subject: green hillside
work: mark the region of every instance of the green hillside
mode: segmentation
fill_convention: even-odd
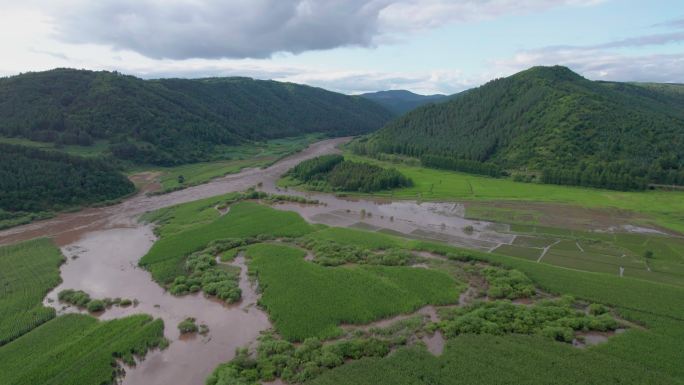
[[[74,156],[52,151],[45,151],[29,147],[0,144],[0,228],[23,223],[42,215],[47,211],[111,200],[122,197],[135,191],[134,185],[124,176],[107,164],[104,160]]]
[[[352,97],[302,85],[244,78],[174,79],[146,80],[113,72],[64,69],[36,72],[0,79],[0,135],[68,145],[73,144],[88,145],[99,139],[107,139],[114,156],[142,163],[169,165],[206,160],[216,145],[240,144],[246,141],[287,137],[317,132],[335,136],[367,133],[380,127],[390,119],[391,113],[375,103],[359,97]]]
[[[418,157],[428,155],[454,159],[431,162],[449,166],[465,164],[473,169],[471,161],[482,162],[514,172],[534,172],[546,182],[623,189],[643,188],[646,183],[684,184],[684,94],[678,85],[638,84],[590,81],[563,67],[535,67],[506,78],[494,80],[446,103],[428,105],[413,111],[387,125],[376,133],[358,142],[354,148],[361,153],[395,153]]]

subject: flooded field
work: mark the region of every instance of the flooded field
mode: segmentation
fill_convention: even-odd
[[[137,300],[138,305],[127,307],[112,307],[99,316],[100,319],[111,319],[139,313],[145,313],[164,320],[166,337],[172,342],[166,350],[151,352],[146,359],[134,368],[127,368],[123,384],[203,384],[207,375],[219,364],[233,358],[235,349],[255,341],[260,332],[270,327],[267,315],[255,306],[258,296],[248,280],[243,259],[238,259],[233,263],[241,268],[240,286],[243,291],[243,301],[237,304],[226,305],[219,301],[207,299],[201,294],[178,297],[171,295],[150,279],[149,273],[137,267],[138,260],[154,243],[155,238],[149,225],[132,228],[109,229],[86,234],[78,241],[61,249],[69,261],[61,268],[62,283],[46,297],[46,305],[57,307],[61,312],[78,311],[72,307],[62,310],[56,295],[62,289],[73,288],[83,290],[96,298],[119,297]],[[187,317],[195,317],[198,323],[208,325],[210,332],[205,336],[181,337],[176,325]]]
[[[138,217],[147,211],[235,191],[240,191],[259,184],[265,192],[303,196],[320,201],[320,205],[304,205],[291,203],[277,204],[277,209],[299,212],[308,222],[365,229],[416,238],[443,241],[455,245],[486,251],[513,242],[514,236],[506,233],[507,226],[483,221],[464,219],[465,207],[457,203],[422,203],[410,201],[393,202],[369,199],[348,199],[330,194],[284,191],[275,186],[279,177],[290,168],[305,159],[339,151],[335,148],[349,138],[338,138],[315,143],[304,151],[288,157],[265,169],[246,169],[239,173],[217,179],[209,183],[162,195],[139,194],[115,206],[88,209],[74,213],[62,214],[53,219],[0,231],[0,245],[41,237],[52,237],[69,261],[61,268],[62,283],[46,297],[44,304],[55,307],[61,312],[77,311],[72,308],[63,309],[57,300],[57,293],[63,289],[84,290],[94,298],[117,297],[136,300],[137,306],[113,307],[100,315],[100,319],[111,319],[139,313],[146,313],[165,320],[165,333],[171,344],[165,351],[153,351],[136,368],[127,368],[123,384],[137,385],[174,384],[203,384],[206,377],[217,365],[232,359],[236,348],[253,343],[261,331],[270,328],[269,317],[255,306],[258,296],[249,283],[243,257],[238,257],[233,264],[241,268],[240,284],[243,294],[243,302],[231,306],[205,298],[202,294],[174,297],[154,282],[148,272],[138,267],[138,261],[156,241],[152,227],[138,222]],[[210,330],[207,335],[181,339],[176,325],[187,317],[194,317],[199,324],[206,324]],[[441,354],[445,341],[439,332],[423,339],[432,353]],[[154,178],[145,175],[137,179],[145,193],[154,189]],[[434,308],[427,308],[427,315],[434,320]]]

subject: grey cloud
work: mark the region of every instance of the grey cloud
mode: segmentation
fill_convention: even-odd
[[[264,58],[280,51],[298,53],[309,50],[320,50],[349,45],[369,46],[377,32],[377,18],[386,1],[342,0],[209,0],[186,1],[180,0],[164,2],[152,0],[96,1],[73,1],[68,6],[56,11],[54,19],[58,37],[68,42],[106,44],[116,48],[133,50],[151,58],[183,59],[188,58]]]
[[[536,11],[564,5],[582,6],[600,3],[605,0],[312,0],[66,0],[49,8],[57,37],[66,42],[102,44],[123,50],[131,50],[151,58],[185,59],[190,58],[266,58],[277,52],[299,53],[312,50],[323,50],[346,46],[373,46],[376,42],[392,40],[389,36],[451,23],[495,17],[507,14]]]

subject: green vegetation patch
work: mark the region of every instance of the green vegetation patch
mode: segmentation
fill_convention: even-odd
[[[229,238],[245,238],[263,235],[274,237],[296,237],[304,235],[312,231],[313,227],[308,224],[296,213],[277,210],[251,202],[234,203],[227,214],[220,216],[217,210],[212,211],[214,205],[224,201],[237,199],[235,194],[230,194],[221,198],[213,198],[164,210],[151,218],[161,220],[161,225],[158,231],[161,237],[140,261],[140,265],[148,269],[156,281],[162,283],[169,283],[178,276],[189,275],[184,265],[187,256],[206,247],[211,241]],[[199,214],[199,223],[194,221],[195,215]]]
[[[297,180],[304,184],[311,189],[325,191],[349,191],[368,192],[386,190],[394,188],[412,186],[412,181],[393,168],[386,169],[369,163],[347,161],[340,155],[326,155],[303,161],[288,172],[286,176]]]
[[[39,239],[12,245],[0,247],[0,312],[0,347],[34,328],[55,317],[55,309],[43,307],[42,301],[49,291],[60,283],[59,266],[63,263],[64,259],[59,250],[48,239]]]
[[[538,334],[558,341],[570,343],[576,338],[576,332],[600,331],[601,332],[612,331],[618,328],[618,322],[602,309],[603,313],[599,315],[587,315],[584,311],[573,308],[573,298],[564,298],[557,300],[542,300],[531,306],[520,306],[507,301],[477,302],[471,305],[464,307],[443,309],[440,313],[440,322],[436,325],[449,339],[462,334],[487,334],[500,335],[512,333],[519,334]]]
[[[103,322],[84,315],[73,314],[58,317],[44,324],[31,332],[0,348],[0,383],[16,385],[54,384],[67,385],[96,384],[114,384],[118,371],[118,359],[130,365],[135,365],[134,357],[143,357],[150,348],[165,347],[168,343],[163,336],[163,320],[154,320],[146,315],[139,315]]]
[[[457,302],[460,292],[465,288],[447,274],[437,271],[404,267],[365,266],[326,268],[304,261],[304,251],[286,246],[270,244],[258,244],[247,247],[246,253],[251,259],[249,266],[250,273],[256,275],[263,293],[260,302],[268,311],[278,332],[287,340],[300,341],[308,337],[330,338],[340,334],[339,323],[360,324],[402,313],[409,312],[427,304],[447,304]]]
[[[124,307],[132,305],[134,301],[129,300],[131,299],[113,298],[95,299],[91,298],[89,294],[81,290],[66,289],[60,291],[58,294],[58,300],[65,303],[87,310],[92,313],[100,312],[113,306],[120,306]]]
[[[481,272],[484,276],[488,284],[487,294],[489,298],[496,299],[504,298],[509,299],[525,298],[530,297],[535,294],[535,288],[531,280],[523,273],[514,269],[504,269],[496,267],[485,267]]]
[[[134,185],[124,176],[103,160],[79,157],[51,151],[45,151],[30,147],[9,145],[0,143],[0,211],[0,226],[6,227],[50,215],[45,212],[116,200],[135,191]],[[29,218],[32,212],[36,218]]]

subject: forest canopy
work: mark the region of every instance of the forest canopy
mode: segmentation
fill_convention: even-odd
[[[480,87],[452,97],[448,102],[421,107],[391,122],[377,132],[356,142],[351,148],[357,152],[370,155],[381,153],[400,154],[423,159],[426,166],[454,169],[488,175],[496,172],[496,167],[510,171],[536,171],[546,183],[570,184],[626,190],[640,189],[651,183],[684,185],[684,93],[675,85],[638,84],[590,81],[564,67],[535,67],[507,78],[494,80]]]
[[[349,96],[303,85],[238,77],[194,79],[168,79],[146,80],[113,72],[64,69],[29,73],[0,79],[0,136],[18,137],[61,145],[90,145],[96,140],[108,140],[112,154],[119,158],[136,162],[169,166],[206,160],[216,146],[240,144],[244,142],[319,133],[335,136],[364,134],[379,128],[392,117],[392,113],[376,103],[360,97]]]
[[[288,171],[286,175],[307,184],[309,187],[320,190],[371,192],[402,187],[412,186],[412,181],[394,168],[387,169],[379,166],[361,162],[346,161],[342,155],[325,155],[304,161]]]
[[[53,151],[44,151],[27,147],[4,144],[0,144],[0,212],[41,212],[116,199],[135,191],[134,185],[124,176],[102,160],[77,157]]]

